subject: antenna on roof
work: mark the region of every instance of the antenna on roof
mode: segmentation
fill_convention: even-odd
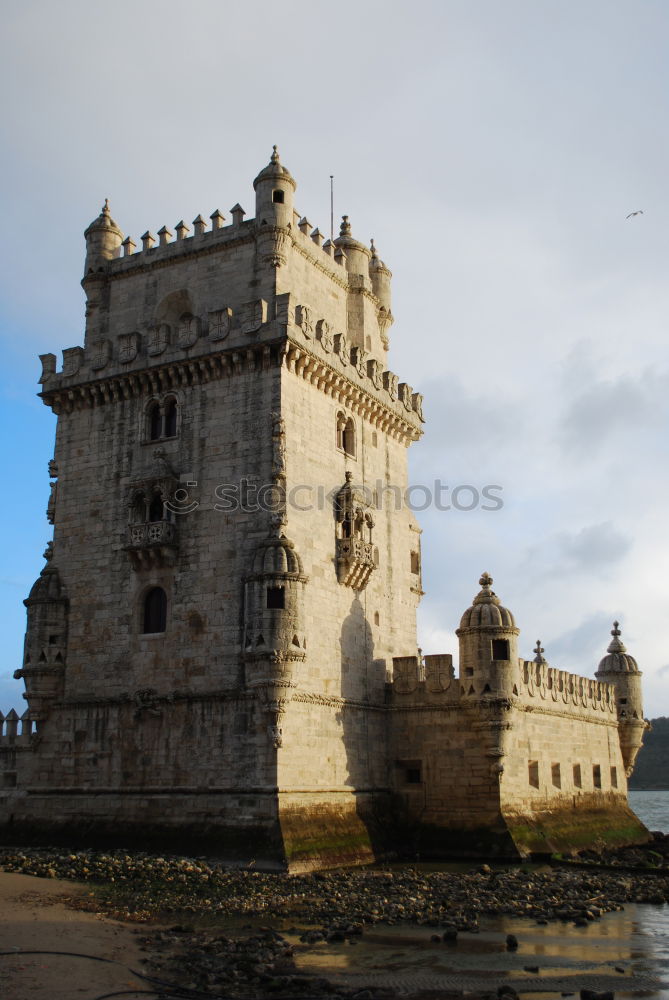
[[[333,175],[330,175],[330,224],[331,222],[330,231],[330,240],[333,241],[334,237],[334,212],[333,189]]]

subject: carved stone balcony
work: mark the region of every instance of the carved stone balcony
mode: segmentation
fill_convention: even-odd
[[[337,573],[339,582],[358,590],[364,589],[375,566],[373,543],[365,541],[361,538],[355,537],[353,538],[340,538],[336,540]]]
[[[173,522],[166,520],[131,523],[128,527],[128,543],[126,547],[135,570],[169,565],[173,564],[178,544],[178,535],[176,526]]]

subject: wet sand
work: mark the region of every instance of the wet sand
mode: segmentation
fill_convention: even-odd
[[[114,991],[151,988],[146,982],[131,973],[124,965],[141,970],[143,956],[133,927],[94,913],[68,907],[63,900],[89,895],[90,887],[56,879],[46,879],[20,874],[0,872],[0,952],[15,952],[15,955],[0,955],[0,996],[5,1000],[86,1000]],[[48,952],[74,952],[106,959],[122,964],[109,964],[90,959],[46,954],[21,954],[36,950]]]

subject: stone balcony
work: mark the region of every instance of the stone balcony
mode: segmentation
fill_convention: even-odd
[[[373,544],[358,537],[352,538],[340,538],[336,540],[336,551],[337,573],[339,582],[356,590],[364,589],[375,566],[374,549]]]
[[[156,567],[173,564],[178,546],[178,535],[176,525],[171,521],[163,519],[158,521],[141,522],[131,523],[128,527],[128,542],[125,547],[128,552],[135,570]]]

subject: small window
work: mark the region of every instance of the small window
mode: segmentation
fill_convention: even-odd
[[[573,764],[573,783],[575,788],[582,788],[582,779],[581,768],[580,764]]]
[[[380,621],[380,616],[378,611],[374,613],[374,624],[379,627]]]
[[[530,786],[539,789],[539,765],[538,761],[528,761],[528,778]]]
[[[611,784],[611,788],[618,788],[617,768],[615,766],[611,766],[610,770]]]
[[[159,440],[162,435],[162,417],[159,404],[155,401],[151,406],[148,412],[148,434],[150,441]]]
[[[601,780],[601,766],[597,764],[593,766],[593,785],[595,789],[601,789],[602,785]]]
[[[342,446],[344,453],[351,457],[355,457],[356,453],[355,436],[355,426],[352,418],[349,417],[344,425],[342,437]]]
[[[492,660],[509,660],[510,655],[509,650],[509,644],[508,640],[502,639],[491,639],[492,653]]]
[[[285,590],[281,587],[270,587],[267,588],[266,597],[266,605],[268,609],[285,609]]]
[[[166,628],[167,606],[167,599],[165,591],[160,587],[154,587],[147,592],[144,601],[143,628],[143,634],[152,634],[165,632]]]
[[[273,191],[272,196],[272,200],[274,203],[283,204],[284,202],[284,192],[278,189]]]
[[[410,556],[410,570],[413,575],[419,575],[420,571],[420,554],[416,551],[411,551]]]
[[[561,768],[559,763],[553,763],[551,766],[551,775],[552,785],[557,788],[561,788]]]
[[[175,399],[169,399],[165,406],[164,425],[164,433],[165,437],[172,437],[176,436],[177,430],[177,404]]]
[[[421,784],[421,771],[420,767],[408,767],[405,772],[405,780],[407,784]]]

